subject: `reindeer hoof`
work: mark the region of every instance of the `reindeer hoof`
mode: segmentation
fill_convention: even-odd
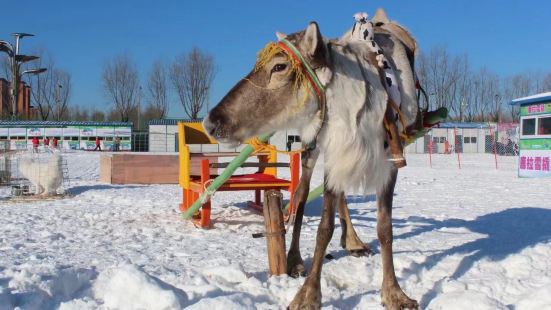
[[[366,248],[362,249],[354,249],[348,250],[349,255],[353,256],[354,257],[358,257],[369,256],[373,255],[373,251],[368,247],[366,245]]]
[[[341,247],[346,250],[347,250],[349,255],[356,257],[369,256],[373,254],[371,248],[355,235],[353,236],[343,234],[341,237]]]
[[[358,242],[355,246],[348,246],[350,247],[343,246],[348,252],[348,254],[354,257],[370,256],[374,254],[370,247],[362,242]]]
[[[410,298],[398,287],[393,287],[382,291],[381,296],[382,301],[381,303],[386,309],[391,310],[396,310],[409,309],[411,310],[419,308],[418,302]]]
[[[302,277],[306,276],[306,271],[303,263],[301,261],[301,263],[293,265],[292,265],[288,263],[287,272],[288,275],[294,278]]]
[[[293,300],[287,309],[294,310],[316,310],[321,308],[321,292],[319,287],[308,285],[308,280],[298,292],[295,296]]]
[[[306,271],[305,268],[304,263],[300,255],[300,253],[296,254],[295,253],[297,252],[290,252],[287,259],[287,274],[292,277],[295,278],[301,277],[306,275]]]

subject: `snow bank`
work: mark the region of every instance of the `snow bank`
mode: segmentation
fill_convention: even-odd
[[[535,309],[544,310],[551,310],[551,283],[540,287],[522,297],[520,301],[516,305],[515,310],[531,310]]]
[[[482,293],[475,291],[460,291],[458,292],[444,293],[433,299],[426,309],[429,310],[462,310],[472,308],[474,305],[476,310],[508,310],[508,307]]]
[[[113,309],[127,310],[138,309],[160,310],[177,309],[181,309],[186,304],[187,298],[184,292],[161,281],[153,276],[149,275],[133,265],[128,264],[105,270],[100,274],[93,287],[94,296],[103,302],[106,307]]]
[[[65,301],[73,299],[86,294],[90,286],[91,280],[96,276],[95,270],[60,266],[54,266],[46,264],[35,266],[28,264],[23,265],[8,269],[2,273],[10,278],[7,287],[0,287],[0,310],[13,309],[17,306],[27,310],[38,310],[54,308],[59,304]]]
[[[234,294],[226,296],[220,296],[212,298],[205,298],[185,309],[192,310],[216,309],[233,310],[254,310],[259,309],[259,305],[255,303],[252,299],[244,294]]]

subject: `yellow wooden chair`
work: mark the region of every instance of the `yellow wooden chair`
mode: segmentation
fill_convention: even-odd
[[[183,190],[183,199],[179,206],[182,212],[186,211],[206,188],[209,182],[217,176],[217,169],[226,167],[228,163],[220,163],[219,158],[224,157],[236,157],[239,153],[233,152],[203,152],[201,146],[199,152],[191,152],[190,145],[212,145],[218,143],[206,134],[200,122],[179,122],[178,127],[179,159],[180,163],[179,183]],[[290,163],[277,163],[277,152],[274,146],[265,151],[254,154],[258,159],[259,163],[244,163],[241,167],[256,167],[260,169],[255,173],[231,176],[217,191],[255,190],[255,201],[249,205],[261,209],[261,200],[262,190],[276,189],[290,191],[292,200],[299,180],[300,158],[298,153],[290,154]],[[195,225],[202,228],[210,227],[211,202],[207,201],[193,217]],[[277,177],[277,167],[289,167],[291,171],[291,180],[282,179]]]

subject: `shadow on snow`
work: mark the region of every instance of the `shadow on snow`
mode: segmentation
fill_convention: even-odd
[[[487,259],[493,262],[500,261],[513,254],[519,253],[525,249],[551,240],[551,210],[542,208],[526,207],[524,208],[512,208],[501,211],[480,216],[472,220],[450,219],[440,221],[428,218],[418,217],[411,217],[406,220],[412,224],[419,223],[425,224],[410,232],[396,236],[395,239],[407,239],[426,232],[434,231],[444,228],[465,228],[472,232],[485,235],[484,237],[439,251],[427,257],[424,262],[417,267],[429,269],[434,267],[442,260],[449,256],[456,255],[463,255],[463,257],[455,270],[448,278],[457,280],[467,273],[478,260]],[[437,289],[439,284],[435,283],[434,287],[420,300],[420,305],[423,307],[438,294]],[[411,270],[416,273],[422,270]]]
[[[88,191],[102,190],[119,189],[130,189],[143,187],[144,186],[136,185],[112,185],[100,184],[98,185],[93,185],[75,186],[68,189],[67,192],[71,195],[76,196]]]

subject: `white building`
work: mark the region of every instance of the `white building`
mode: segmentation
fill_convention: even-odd
[[[148,124],[149,124],[149,152],[177,152],[177,135],[178,131],[177,124],[180,121],[186,121],[182,119],[161,119],[159,120],[150,120]]]
[[[178,122],[191,122],[190,120],[184,119],[160,119],[149,121],[149,152],[178,152],[178,130],[177,126]],[[300,138],[296,130],[279,131],[270,139],[270,143],[275,145],[280,150],[288,150],[288,141],[292,149],[300,149],[301,145]],[[199,147],[204,151],[231,151],[228,149],[218,145],[213,146],[204,145]],[[196,122],[200,122],[203,120],[196,120]],[[233,151],[236,149],[230,149]]]
[[[495,144],[498,153],[506,153],[511,151],[506,148],[506,145],[511,139],[513,143],[518,143],[518,124],[473,123],[458,123],[449,122],[445,123],[441,123],[439,127],[434,127],[425,135],[406,147],[405,153],[429,153],[429,149],[432,145],[432,153],[451,153],[457,151],[461,153],[493,153],[493,149]],[[514,155],[512,154],[501,154],[504,155]]]
[[[99,137],[101,146],[103,150],[112,150],[115,139],[120,139],[120,150],[130,151],[132,147],[132,123],[116,122],[87,122],[65,121],[6,121],[2,120],[0,123],[0,140],[8,140],[12,149],[26,149],[32,147],[32,140],[35,136],[39,141],[42,146],[44,138],[48,137],[52,144],[55,137],[58,141],[58,147],[65,149],[80,149],[87,150],[94,149],[96,137]]]

